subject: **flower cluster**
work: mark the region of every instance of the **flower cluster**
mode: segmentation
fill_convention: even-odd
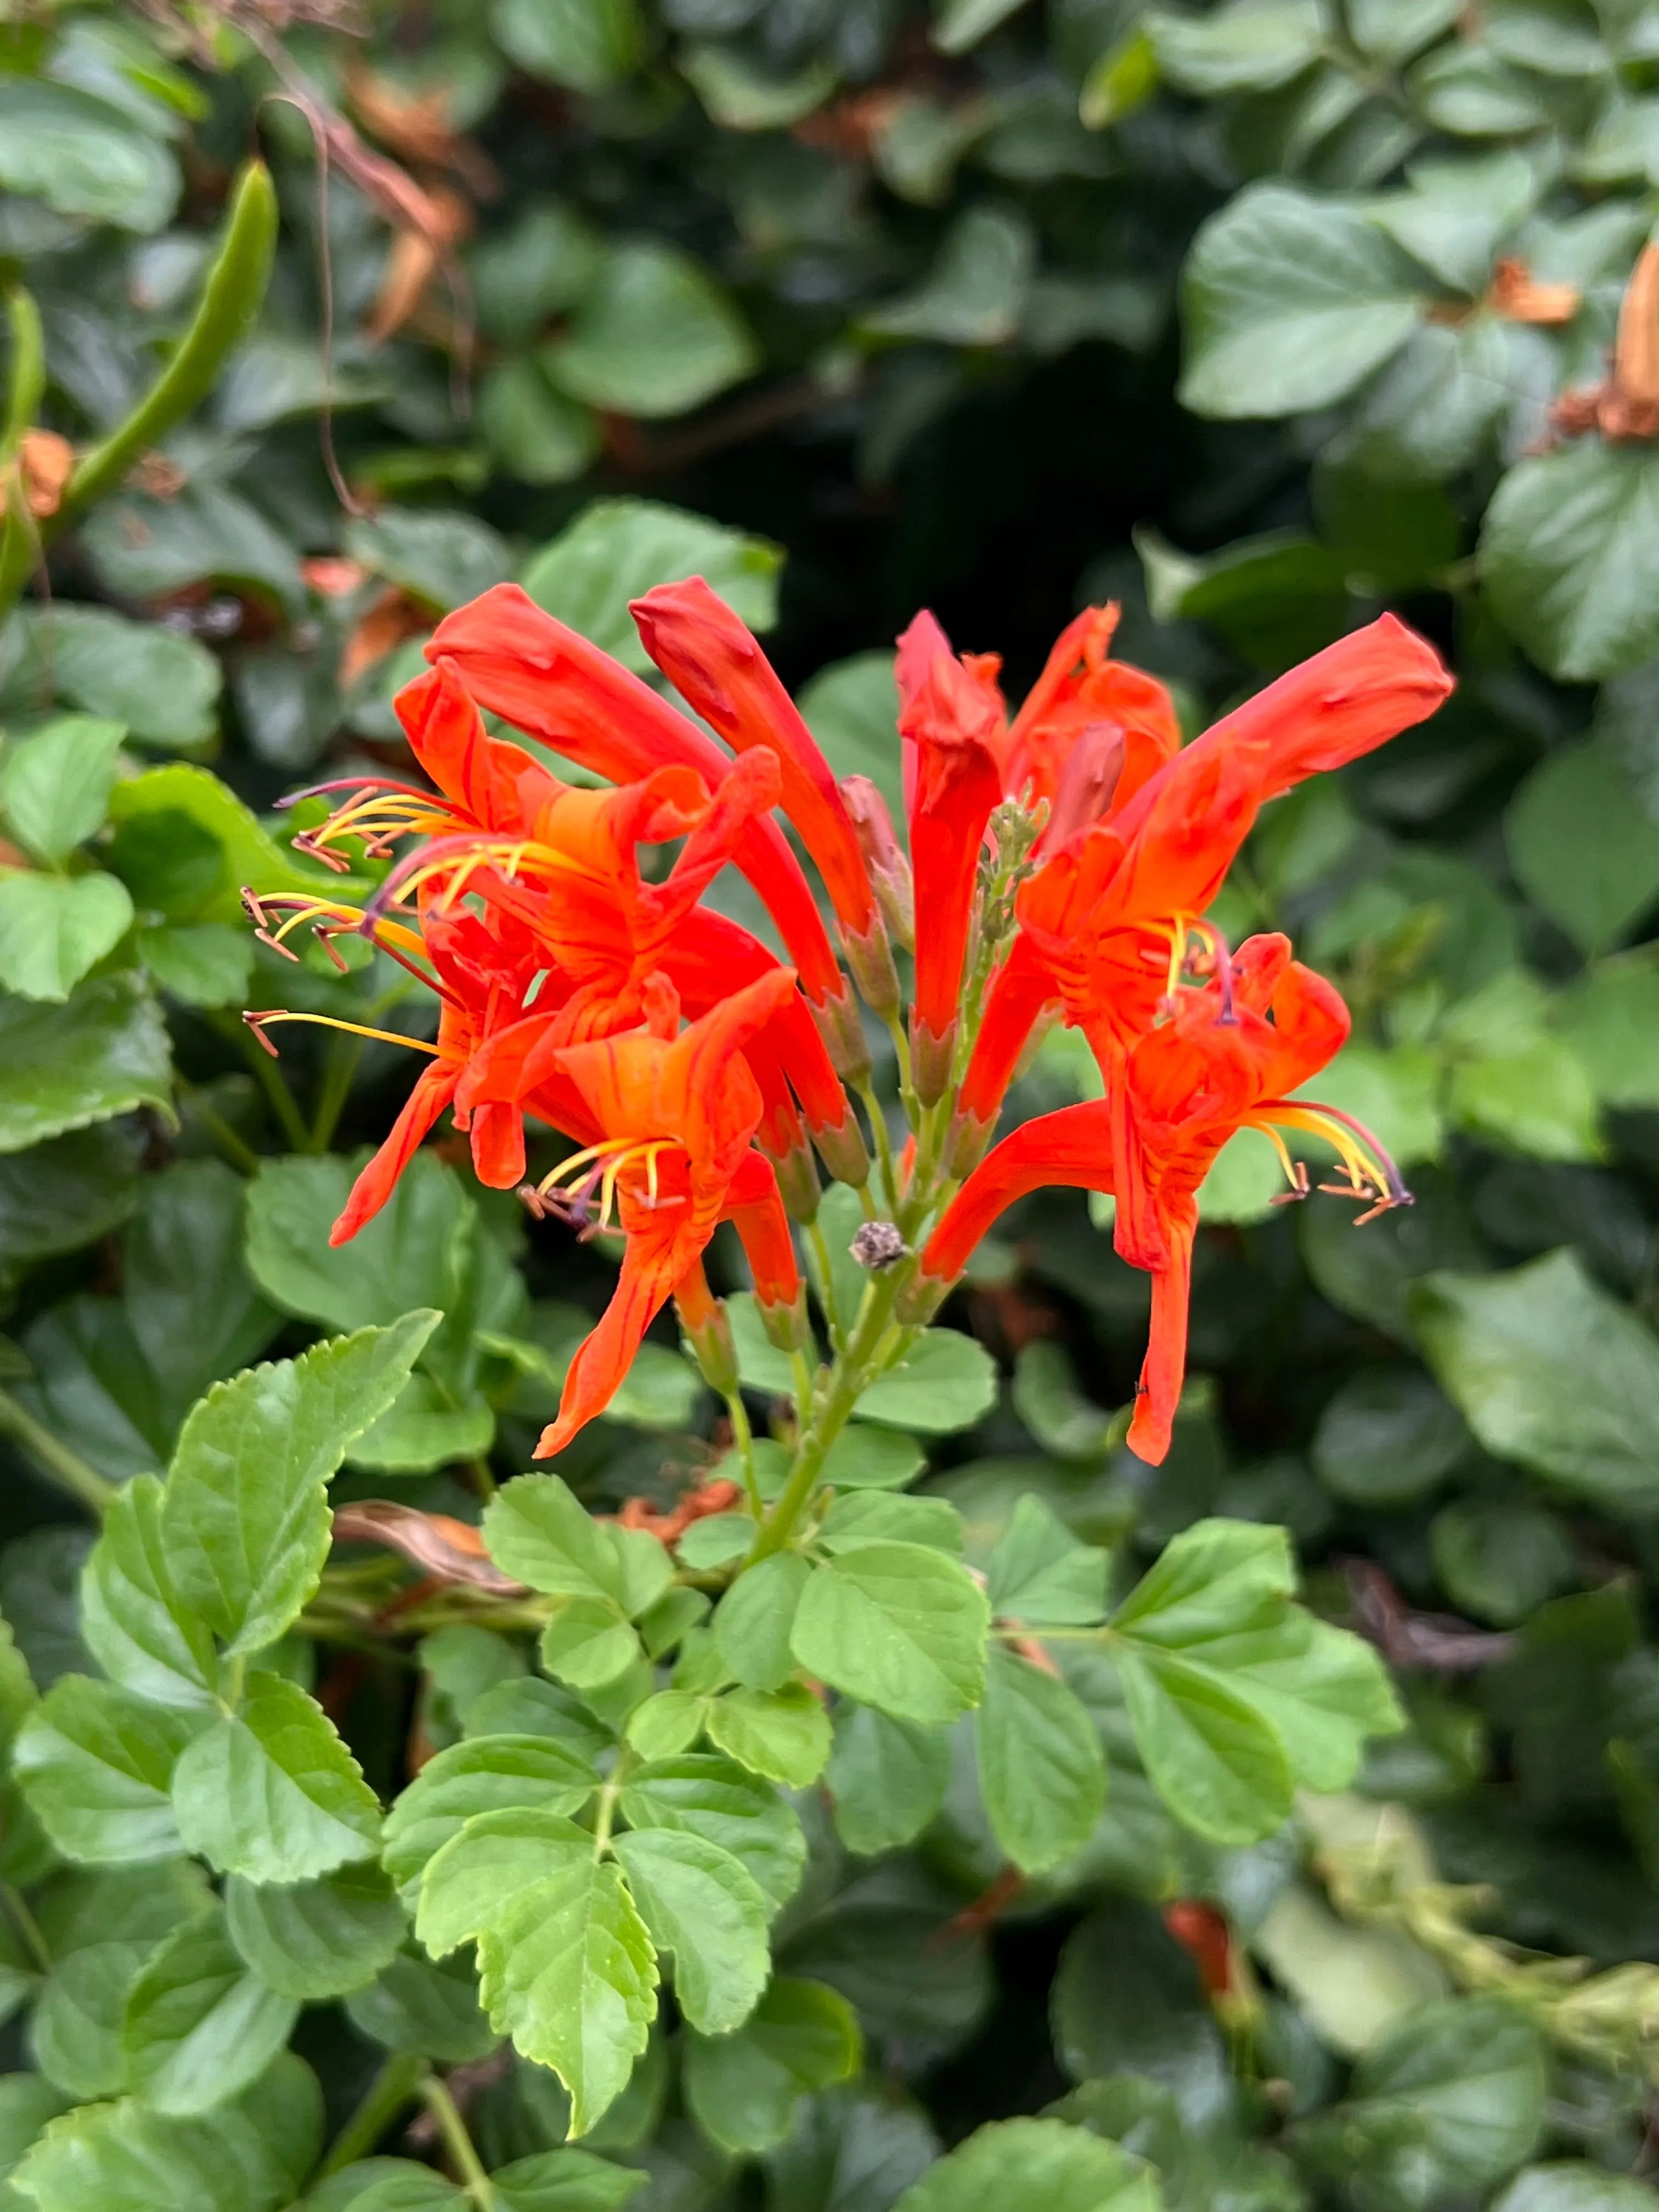
[[[856,1336],[878,1362],[900,1357],[1003,1207],[1044,1182],[1115,1194],[1116,1249],[1153,1279],[1152,1334],[1128,1441],[1154,1462],[1167,1450],[1184,1366],[1188,1290],[1200,1184],[1224,1142],[1246,1126],[1272,1137],[1297,1197],[1310,1183],[1286,1138],[1324,1139],[1364,1217],[1409,1198],[1382,1148],[1347,1117],[1297,1096],[1345,1041],[1348,1018],[1338,994],[1270,934],[1231,947],[1206,915],[1261,805],[1314,772],[1334,769],[1434,712],[1451,681],[1427,644],[1388,617],[1303,663],[1185,747],[1164,687],[1109,655],[1116,610],[1089,609],[1066,628],[1024,703],[1009,717],[993,655],[959,655],[926,613],[900,639],[896,667],[907,821],[902,839],[873,783],[836,777],[754,636],[700,578],[655,588],[631,609],[647,652],[697,721],[507,585],[447,617],[426,648],[432,668],[398,696],[398,713],[429,787],[369,777],[329,787],[334,811],[296,843],[343,871],[362,856],[392,864],[366,907],[295,896],[249,900],[257,926],[282,950],[298,928],[362,933],[436,992],[441,1011],[429,1063],[332,1232],[343,1242],[373,1216],[444,1110],[468,1136],[478,1176],[580,1229],[619,1228],[624,1249],[617,1293],[574,1362],[539,1455],[556,1453],[611,1401],[649,1323],[672,1296],[710,1375],[730,1381],[729,1334],[703,1274],[702,1253],[723,1219],[741,1238],[769,1332],[794,1353],[811,1343],[791,1223],[813,1223],[823,1170],[860,1192],[880,1327]],[[1103,1097],[1021,1124],[987,1152],[1006,1091],[1034,1036],[1054,1018],[1082,1031],[1101,1069]],[[703,897],[730,863],[763,902],[789,964]],[[875,1090],[860,1000],[891,1036],[908,1134],[896,1149]],[[562,781],[521,746],[486,731],[482,709],[609,782],[599,789]],[[562,1133],[574,1148],[536,1184],[526,1184],[526,1118]],[[908,1021],[896,953],[914,963]]]

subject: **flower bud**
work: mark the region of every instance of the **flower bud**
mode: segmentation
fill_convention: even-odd
[[[874,890],[892,939],[907,950],[915,950],[915,894],[911,864],[896,836],[884,798],[872,779],[854,775],[842,780],[842,789]]]

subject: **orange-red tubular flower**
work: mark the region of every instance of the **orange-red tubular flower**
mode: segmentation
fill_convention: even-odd
[[[1116,1055],[1151,1022],[1171,933],[1202,915],[1215,897],[1262,804],[1310,774],[1340,766],[1431,714],[1452,689],[1452,679],[1432,647],[1392,617],[1383,617],[1293,668],[1133,787],[1127,759],[1106,813],[1092,825],[1040,849],[1043,863],[1019,894],[1019,937],[994,984],[960,1101],[969,1155],[991,1125],[1032,1024],[1046,1003],[1059,1000],[1068,1024],[1085,1029],[1111,1087]]]
[[[925,1104],[938,1099],[946,1087],[981,843],[992,811],[1003,795],[994,745],[1002,723],[1000,698],[988,676],[963,665],[930,613],[918,616],[900,638],[896,664],[915,902],[915,987],[912,1024],[916,1092]]]
[[[763,1309],[794,1307],[800,1288],[787,1222],[772,1169],[750,1144],[763,1111],[760,1091],[742,1054],[744,1044],[786,1000],[794,983],[790,971],[781,969],[738,992],[678,1035],[663,1034],[678,1015],[659,1001],[653,1008],[653,1027],[564,1048],[560,1066],[604,1136],[570,1160],[542,1187],[581,1212],[599,1193],[599,1218],[614,1204],[627,1239],[618,1285],[602,1320],[578,1349],[566,1378],[558,1417],[542,1434],[536,1456],[554,1455],[610,1402],[655,1314],[696,1267],[721,1218],[732,1219],[745,1246]]]
[[[761,747],[775,757],[782,775],[781,804],[820,872],[846,937],[848,954],[867,999],[880,1008],[897,1006],[897,984],[855,828],[830,767],[752,633],[700,576],[655,587],[629,606],[647,652],[688,704],[740,754]]]
[[[618,782],[638,779],[665,765],[692,766],[712,787],[732,769],[732,760],[713,740],[609,655],[538,607],[518,586],[503,584],[444,617],[425,649],[434,665],[448,660],[473,700],[572,759]],[[836,1006],[847,1001],[846,986],[808,884],[780,828],[769,819],[751,823],[734,851],[734,859],[765,902],[795,963],[802,986],[815,1006]]]
[[[1170,1020],[1145,1034],[1122,1058],[1117,1095],[1031,1120],[995,1147],[966,1182],[942,1217],[923,1252],[919,1304],[935,1302],[999,1212],[1016,1198],[1050,1182],[1115,1193],[1117,1203],[1115,1239],[1120,1255],[1152,1276],[1152,1326],[1128,1443],[1154,1465],[1166,1455],[1184,1372],[1191,1259],[1198,1219],[1197,1191],[1223,1145],[1242,1127],[1259,1128],[1275,1144],[1289,1173],[1292,1195],[1306,1194],[1306,1175],[1291,1163],[1281,1131],[1316,1133],[1336,1149],[1347,1176],[1341,1190],[1376,1209],[1409,1201],[1391,1163],[1369,1136],[1341,1115],[1288,1096],[1328,1063],[1348,1035],[1347,1013],[1334,988],[1290,957],[1285,939],[1262,936],[1241,945],[1224,984],[1179,992]]]

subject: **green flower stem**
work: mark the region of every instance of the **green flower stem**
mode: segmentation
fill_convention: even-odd
[[[414,2053],[392,2053],[383,2062],[365,2094],[330,2147],[311,2179],[313,2185],[374,2152],[401,2112],[421,2097],[427,2062]]]
[[[837,1307],[830,1254],[820,1221],[815,1218],[805,1230],[804,1234],[811,1253],[817,1276],[817,1288],[823,1305],[833,1347],[838,1352],[844,1346],[845,1331]]]
[[[861,1392],[880,1370],[879,1361],[894,1304],[908,1270],[897,1268],[870,1283],[848,1345],[830,1370],[827,1388],[814,1407],[801,1403],[802,1431],[790,1474],[759,1529],[747,1564],[751,1565],[784,1548],[819,1479],[824,1457],[856,1405]]]
[[[597,1861],[602,1857],[610,1846],[618,1799],[629,1776],[640,1762],[629,1747],[624,1744],[619,1750],[612,1770],[602,1786],[597,1801],[593,1836],[593,1857]]]
[[[272,1109],[290,1149],[304,1154],[312,1149],[310,1132],[292,1091],[278,1065],[258,1042],[244,1022],[234,1016],[217,1012],[210,1018],[214,1029],[240,1052]]]
[[[307,1139],[307,1150],[314,1154],[325,1153],[330,1148],[362,1054],[364,1040],[337,1034],[331,1037],[325,1054],[324,1077],[313,1125]]]
[[[867,1081],[859,1086],[859,1095],[869,1121],[876,1150],[882,1183],[890,1212],[896,1212],[898,1202],[898,1182],[884,1115],[872,1084]]]
[[[245,1176],[253,1176],[259,1168],[259,1156],[216,1109],[202,1091],[181,1076],[175,1078],[179,1097],[234,1169]]]
[[[38,1922],[20,1891],[8,1883],[0,1891],[7,1915],[16,1928],[38,1968],[42,1973],[50,1972],[53,1963],[50,1949]]]
[[[100,1520],[117,1488],[50,1431],[8,1392],[0,1389],[0,1434],[9,1435],[28,1456],[54,1482]]]
[[[436,2073],[428,2071],[419,2083],[419,2095],[434,2121],[459,2183],[483,2212],[493,2205],[495,2197],[487,2172],[469,2133],[465,2122],[446,2083]]]
[[[731,1424],[744,1486],[752,1512],[757,1522],[762,1519],[764,1510],[759,1490],[754,1455],[754,1443],[752,1427],[739,1390],[722,1395]]]

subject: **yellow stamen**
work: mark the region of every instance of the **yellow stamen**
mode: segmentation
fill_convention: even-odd
[[[281,1022],[307,1023],[426,1053],[435,1058],[443,1056],[437,1045],[408,1036],[319,1014],[283,1010],[244,1012],[243,1019],[274,1055],[276,1048],[267,1043],[262,1034],[264,1028]]]

